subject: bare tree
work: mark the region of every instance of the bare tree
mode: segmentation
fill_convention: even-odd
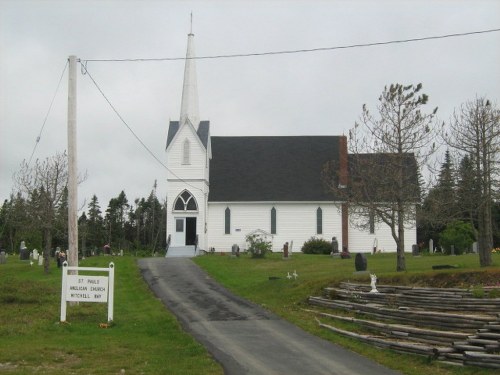
[[[444,134],[445,141],[464,156],[468,156],[471,161],[474,180],[473,199],[477,211],[478,249],[481,267],[492,265],[491,252],[493,245],[492,218],[492,206],[496,191],[498,195],[500,151],[500,112],[487,98],[477,98],[463,104],[454,113],[450,121],[448,132]]]
[[[16,188],[19,192],[30,200],[37,200],[36,211],[32,213],[34,219],[37,219],[42,228],[45,241],[44,260],[44,269],[45,273],[49,273],[49,258],[52,245],[52,236],[55,218],[55,211],[63,196],[68,180],[68,165],[66,152],[59,153],[42,161],[37,159],[34,165],[30,166],[25,160],[22,162],[20,170],[14,177]]]
[[[400,84],[394,84],[389,87],[385,87],[379,99],[378,116],[374,116],[364,104],[360,120],[349,133],[349,181],[347,187],[339,183],[341,176],[336,176],[334,171],[339,169],[332,165],[325,167],[327,186],[338,196],[342,197],[349,205],[349,215],[353,224],[363,229],[373,225],[373,221],[377,219],[390,227],[397,251],[397,271],[405,271],[405,226],[415,226],[416,206],[420,198],[420,181],[419,169],[426,161],[434,149],[432,141],[435,133],[434,118],[437,108],[428,114],[423,113],[421,107],[427,103],[428,96],[420,92],[423,84],[404,86]]]

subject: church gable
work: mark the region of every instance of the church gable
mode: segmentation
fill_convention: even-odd
[[[170,169],[181,171],[184,170],[187,172],[193,168],[203,170],[207,164],[207,150],[200,139],[197,133],[189,123],[179,128],[177,122],[171,122],[169,132],[167,151],[167,161]]]

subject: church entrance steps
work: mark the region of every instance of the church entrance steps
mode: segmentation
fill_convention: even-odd
[[[167,252],[166,257],[193,257],[197,255],[198,251],[195,250],[195,245],[190,245],[192,246],[171,246],[169,247]]]
[[[500,304],[500,298],[473,298],[471,291],[463,289],[425,288],[377,286],[378,293],[370,293],[371,287],[366,285],[342,282],[338,288],[325,288],[325,296],[319,297],[311,296],[308,303],[312,306],[318,306],[323,310],[307,310],[323,320],[316,319],[320,326],[346,336],[352,337],[382,348],[389,348],[396,351],[427,356],[428,358],[455,365],[467,365],[500,369],[500,315],[498,311]],[[335,327],[335,321],[349,321],[357,326],[356,333]],[[343,312],[340,314],[326,314],[324,308]],[[323,319],[327,319],[332,323],[326,323]]]

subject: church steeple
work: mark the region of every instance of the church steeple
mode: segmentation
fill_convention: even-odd
[[[184,125],[188,119],[197,131],[200,122],[198,104],[198,99],[197,84],[194,47],[194,35],[192,32],[192,23],[191,25],[191,31],[188,35],[187,53],[186,54],[184,78],[181,105],[180,126]]]

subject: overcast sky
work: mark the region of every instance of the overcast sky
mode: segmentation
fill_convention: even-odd
[[[331,47],[495,29],[500,28],[500,0],[444,1],[198,1],[44,1],[0,0],[0,200],[8,198],[12,188],[12,174],[17,171],[23,159],[29,159],[69,55],[76,55],[80,60],[184,57],[192,12],[196,56],[205,56]],[[197,60],[200,118],[211,122],[211,135],[345,135],[359,117],[364,102],[373,110],[385,85],[392,83],[421,83],[430,98],[428,111],[437,106],[439,118],[447,122],[453,109],[476,96],[484,96],[500,105],[500,32],[403,44],[257,57]],[[87,75],[78,70],[78,167],[80,172],[88,171],[88,178],[79,188],[79,202],[86,205],[95,193],[104,212],[110,200],[124,190],[131,203],[136,198],[148,196],[157,180],[157,194],[162,201],[167,187],[165,168],[148,154],[114,113]],[[169,120],[179,120],[184,61],[161,61],[157,62],[87,62],[89,72],[124,120],[160,160],[165,161],[165,146]],[[33,158],[43,159],[67,148],[67,75],[66,71]]]

